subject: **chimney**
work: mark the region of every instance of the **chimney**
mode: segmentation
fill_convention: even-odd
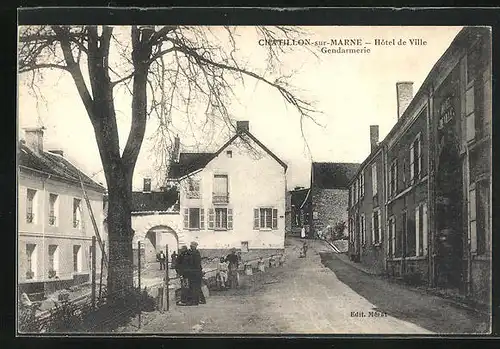
[[[173,155],[173,160],[174,162],[178,162],[179,161],[180,145],[180,139],[177,134],[176,137],[174,139],[173,152],[172,157]]]
[[[249,121],[237,121],[237,126],[236,128],[238,133],[244,132],[248,132],[249,130]]]
[[[370,125],[370,138],[371,152],[373,152],[376,148],[378,146],[379,140],[379,126],[377,125]]]
[[[53,150],[49,150],[49,152],[54,154],[59,155],[62,157],[64,157],[64,151],[61,149],[55,149]]]
[[[38,154],[43,153],[43,136],[45,128],[43,127],[37,127],[33,128],[24,128],[25,134],[26,145],[33,151]]]
[[[151,192],[151,179],[149,178],[144,178],[143,181],[143,192]]]
[[[412,101],[413,97],[413,82],[397,82],[396,84],[397,100],[398,116],[398,120],[399,120],[410,103]]]

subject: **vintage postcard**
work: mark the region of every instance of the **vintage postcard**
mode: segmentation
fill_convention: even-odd
[[[244,335],[249,334],[376,334],[396,335],[489,334],[491,330],[492,164],[492,29],[486,26],[189,26],[165,25],[19,25],[18,30],[18,143],[17,334],[194,334]]]

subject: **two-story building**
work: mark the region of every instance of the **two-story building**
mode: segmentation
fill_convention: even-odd
[[[372,125],[370,128],[370,134],[371,154],[360,166],[350,181],[348,204],[348,224],[349,246],[348,250],[351,259],[371,266],[376,270],[381,271],[385,269],[385,252],[384,239],[385,227],[383,223],[383,218],[385,214],[384,199],[385,199],[384,188],[384,165],[382,148],[379,144],[378,139],[379,135],[378,126]]]
[[[248,121],[238,121],[236,134],[214,153],[178,153],[170,167],[168,176],[170,181],[178,185],[180,196],[180,210],[182,225],[179,230],[184,242],[197,241],[202,254],[225,253],[230,248],[236,248],[245,251],[256,249],[273,249],[280,250],[284,248],[285,227],[286,177],[287,165],[265,146],[250,132]]]
[[[358,212],[355,198],[351,200],[349,214],[350,254],[363,264],[385,266],[384,272],[395,277],[400,277],[414,283],[423,283],[433,287],[455,290],[478,302],[489,303],[491,295],[491,212],[492,207],[491,166],[491,122],[492,118],[491,75],[491,29],[483,27],[465,27],[459,33],[446,51],[434,66],[413,98],[412,83],[403,82],[397,84],[398,107],[398,121],[378,147],[382,156],[383,180],[378,190],[384,196],[378,204],[370,196],[366,198],[371,204],[385,207],[382,224],[385,253],[365,258],[358,242]],[[359,196],[359,175],[350,183],[351,197]],[[363,164],[371,162],[374,157],[373,152]]]
[[[25,140],[20,142],[18,152],[18,281],[20,290],[30,293],[43,291],[48,292],[53,289],[62,288],[88,281],[91,269],[92,238],[95,233],[82,188],[82,182],[89,200],[102,240],[107,240],[103,227],[103,199],[105,188],[88,177],[65,157],[62,151],[44,151],[43,146],[43,128],[25,129]],[[100,262],[101,250],[97,244],[96,253],[96,260]],[[96,268],[100,268],[99,262]]]

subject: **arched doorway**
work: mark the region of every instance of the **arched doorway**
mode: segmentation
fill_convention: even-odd
[[[146,232],[144,243],[145,243],[145,254],[146,262],[156,262],[156,254],[161,251],[165,252],[166,245],[168,245],[169,252],[168,250],[169,256],[174,251],[178,252],[178,236],[176,232],[171,228],[167,226],[155,226],[148,230],[147,234]]]

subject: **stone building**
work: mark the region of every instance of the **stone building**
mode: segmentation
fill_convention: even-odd
[[[434,66],[413,98],[411,82],[398,83],[396,90],[398,98],[398,118],[396,124],[377,148],[382,155],[383,181],[379,190],[385,211],[381,219],[385,232],[382,236],[384,253],[366,258],[359,251],[359,229],[357,224],[358,212],[351,208],[349,212],[350,253],[354,258],[369,266],[376,265],[378,270],[413,283],[418,283],[458,292],[474,301],[488,304],[491,296],[491,216],[492,212],[491,141],[492,102],[491,91],[491,29],[482,27],[465,27],[459,33],[446,51]],[[360,179],[356,178],[350,183],[351,193],[356,191]],[[373,157],[373,152],[363,164],[368,163]],[[364,200],[376,202],[370,196]]]

